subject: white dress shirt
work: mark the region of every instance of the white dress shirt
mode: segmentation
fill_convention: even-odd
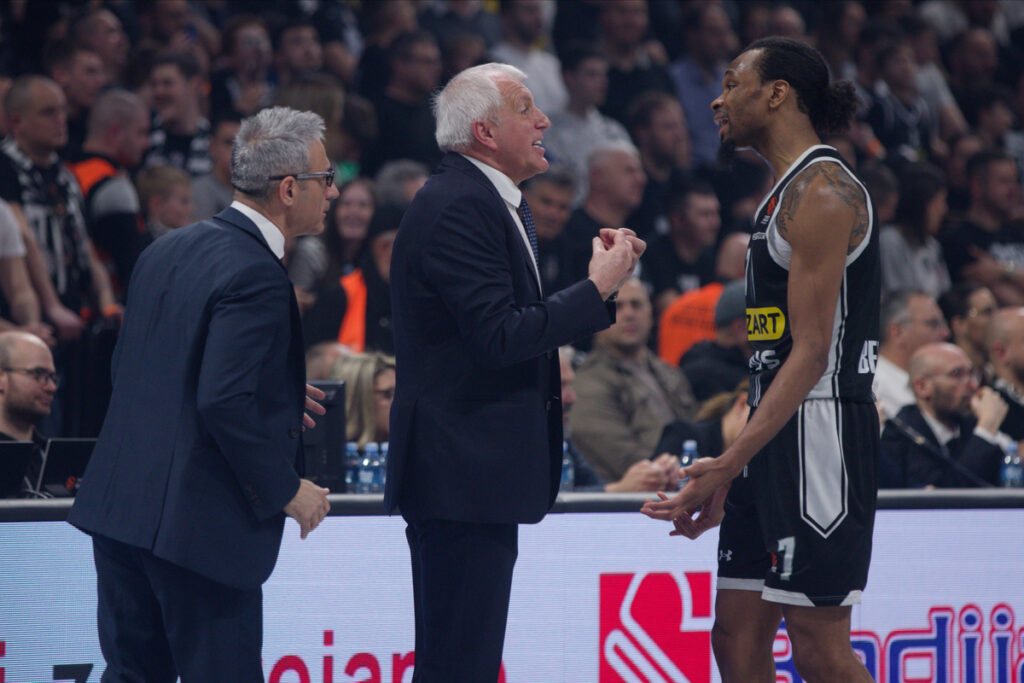
[[[542,287],[538,268],[530,241],[518,213],[518,209],[522,199],[522,193],[513,181],[505,174],[484,162],[468,156],[462,155],[482,172],[496,189],[503,200],[513,220],[519,231],[534,268],[534,272],[538,283],[538,287]]]
[[[259,230],[270,249],[278,259],[282,259],[284,255],[285,239],[284,235],[278,227],[261,213],[245,204],[236,200],[231,203],[230,207],[236,209],[253,222]]]

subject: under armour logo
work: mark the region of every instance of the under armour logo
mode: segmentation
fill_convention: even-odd
[[[720,550],[718,559],[721,563],[721,561],[727,562],[731,562],[731,559],[733,552],[732,550]]]

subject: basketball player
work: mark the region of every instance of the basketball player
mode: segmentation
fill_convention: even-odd
[[[872,681],[850,645],[850,606],[858,602],[867,579],[877,488],[878,423],[871,392],[878,337],[880,284],[878,233],[867,192],[834,148],[819,143],[825,133],[845,127],[855,111],[856,97],[850,83],[830,84],[826,64],[817,51],[793,39],[765,38],[750,45],[725,71],[722,94],[712,104],[725,156],[738,147],[751,147],[770,164],[778,181],[759,207],[747,257],[746,284],[748,335],[751,347],[750,420],[736,441],[717,458],[704,458],[679,473],[692,479],[676,496],[646,503],[642,511],[654,518],[674,521],[677,534],[693,538],[720,522],[718,588],[712,644],[724,682],[775,682],[772,642],[784,617],[798,673],[810,683]]]

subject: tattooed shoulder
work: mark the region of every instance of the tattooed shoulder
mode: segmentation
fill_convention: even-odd
[[[853,218],[851,222],[847,253],[852,253],[859,245],[867,234],[869,223],[865,194],[862,189],[839,164],[829,161],[821,161],[811,165],[801,171],[786,190],[780,203],[776,224],[781,235],[785,237],[806,192],[813,185],[815,189],[829,192],[852,210]]]

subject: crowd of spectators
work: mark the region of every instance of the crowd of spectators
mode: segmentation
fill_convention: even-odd
[[[461,69],[488,61],[503,61],[524,70],[537,103],[553,121],[543,140],[552,168],[522,188],[535,217],[543,288],[551,293],[585,276],[590,241],[600,227],[630,227],[649,243],[633,280],[621,289],[616,326],[576,345],[570,442],[600,480],[640,489],[663,486],[665,434],[691,434],[702,401],[718,401],[714,419],[731,414],[747,350],[742,289],[743,256],[757,206],[775,181],[763,161],[742,151],[728,168],[717,164],[718,132],[710,109],[729,61],[754,39],[779,34],[816,45],[835,77],[853,81],[862,106],[846,132],[822,141],[837,148],[869,189],[881,240],[883,301],[877,391],[888,444],[898,444],[885,486],[970,485],[975,481],[947,463],[967,430],[996,448],[971,447],[974,477],[996,484],[995,458],[1024,432],[1024,69],[1024,3],[1007,0],[394,0],[138,0],[15,2],[0,5],[0,329],[31,333],[49,346],[60,382],[39,431],[49,436],[96,436],[109,390],[110,359],[135,258],[155,238],[221,211],[231,202],[230,149],[242,118],[277,103],[321,114],[327,125],[325,145],[340,189],[322,235],[289,242],[285,259],[301,310],[312,374],[353,376],[353,385],[371,387],[391,363],[390,252],[405,207],[439,161],[430,96]],[[358,441],[385,439],[372,407],[352,405],[349,414],[369,416],[348,435]],[[909,452],[891,419],[934,442],[938,454]],[[637,462],[662,463],[642,477]],[[344,370],[349,354],[369,359]]]

